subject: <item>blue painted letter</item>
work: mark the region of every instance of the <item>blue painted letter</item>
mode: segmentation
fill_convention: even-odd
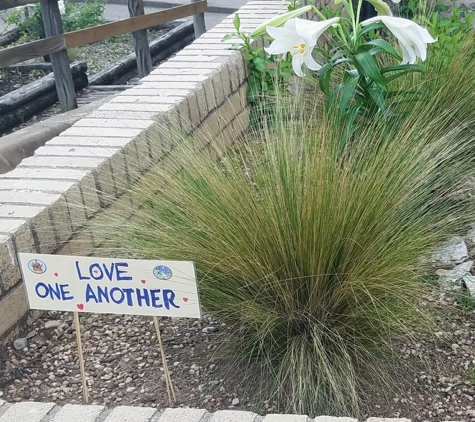
[[[79,265],[79,261],[76,261],[75,263],[78,276],[80,280],[89,280],[90,278],[91,277],[83,276],[81,273],[80,267]]]
[[[151,289],[150,292],[152,307],[157,308],[162,308],[163,306],[162,304],[158,303],[160,300],[160,289]]]
[[[61,296],[62,300],[66,301],[74,299],[74,297],[72,296],[66,296],[71,293],[65,289],[70,286],[67,284],[62,284],[60,285],[59,285],[61,292]]]
[[[123,273],[127,274],[127,271],[125,270],[121,270],[120,271],[119,266],[124,267],[128,267],[128,263],[122,262],[120,262],[115,264],[116,271],[117,281],[131,281],[133,277],[129,276],[122,276]]]
[[[95,295],[94,291],[89,283],[88,283],[86,287],[85,298],[86,302],[90,302],[88,301],[93,300],[97,303],[98,303],[98,300],[96,296]]]
[[[138,288],[136,288],[136,294],[137,298],[138,306],[143,307],[142,302],[145,301],[146,306],[149,307],[150,305],[150,300],[148,292],[148,289],[142,289],[143,291],[143,295],[141,292],[141,289]]]
[[[175,294],[172,290],[166,289],[164,289],[163,292],[163,298],[164,304],[167,310],[170,310],[170,305],[174,307],[175,308],[179,309],[181,307],[174,303],[175,295]]]
[[[123,292],[120,288],[116,287],[111,289],[110,290],[110,297],[114,303],[119,304],[120,304],[124,301],[125,297],[124,293]],[[115,298],[113,294],[117,292],[119,292],[120,296],[119,300]]]
[[[35,289],[36,294],[41,298],[46,298],[48,295],[48,290],[49,292],[48,286],[44,283],[40,282],[36,284]],[[44,289],[44,293],[40,293],[39,289],[40,287]]]

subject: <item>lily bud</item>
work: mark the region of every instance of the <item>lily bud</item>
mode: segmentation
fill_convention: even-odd
[[[267,20],[257,27],[257,28],[249,35],[254,38],[262,36],[267,34],[266,28],[270,26],[271,27],[279,27],[285,24],[289,19],[297,17],[313,9],[313,6],[309,5],[300,8],[272,18]]]

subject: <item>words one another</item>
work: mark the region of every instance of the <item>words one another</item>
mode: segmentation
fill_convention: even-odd
[[[116,260],[108,258],[79,257],[48,255],[20,254],[21,265],[31,308],[107,313],[180,316],[200,318],[199,299],[194,266],[192,262],[180,261]]]

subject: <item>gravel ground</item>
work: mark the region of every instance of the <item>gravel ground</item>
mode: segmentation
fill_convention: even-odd
[[[394,372],[394,383],[398,392],[388,399],[376,392],[367,411],[369,416],[403,417],[418,421],[475,421],[475,365],[475,314],[473,309],[463,311],[454,301],[453,295],[449,293],[440,293],[428,299],[428,306],[440,312],[436,331],[419,335],[416,344],[401,344],[398,349],[405,366]]]
[[[451,295],[441,294],[428,300],[429,305],[441,310],[438,331],[419,336],[419,343],[411,346],[402,344],[398,348],[407,366],[397,369],[394,378],[395,390],[401,392],[385,398],[377,390],[372,395],[371,402],[366,411],[369,416],[392,417],[404,417],[419,421],[475,421],[475,389],[472,383],[475,358],[475,314],[471,310],[464,313],[454,304]],[[90,403],[110,405],[127,404],[138,406],[168,407],[163,369],[152,318],[109,315],[82,314],[81,321],[83,345]],[[221,409],[253,410],[263,414],[277,410],[274,403],[259,401],[255,385],[244,382],[238,369],[227,371],[216,352],[226,336],[226,327],[206,315],[202,320],[162,319],[161,324],[167,359],[177,394],[177,406],[201,407],[213,411]],[[44,315],[31,326],[25,328],[24,334],[28,339],[28,344],[16,344],[26,348],[15,350],[12,344],[0,351],[0,397],[11,402],[27,400],[54,401],[60,404],[82,402],[82,394],[73,317],[71,313],[50,313]]]
[[[91,403],[108,405],[127,404],[142,406],[168,407],[162,362],[152,318],[109,315],[86,315],[81,317],[81,325],[85,363]],[[73,316],[69,313],[46,314],[29,328],[28,347],[16,351],[13,345],[3,350],[0,366],[4,375],[0,380],[0,394],[2,399],[15,402],[24,400],[53,401],[60,403],[82,403],[82,393]],[[243,394],[244,390],[235,377],[223,378],[223,371],[214,355],[225,327],[206,315],[202,320],[162,319],[161,330],[169,368],[174,382],[178,405],[182,405],[214,409],[237,408],[253,409],[256,404]]]

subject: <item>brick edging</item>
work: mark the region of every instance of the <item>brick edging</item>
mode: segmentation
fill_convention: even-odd
[[[60,407],[52,403],[23,402],[14,404],[10,404],[0,400],[0,422],[17,422],[21,421],[28,422],[357,422],[357,419],[346,417],[319,416],[314,419],[304,415],[274,414],[260,416],[252,412],[246,411],[222,410],[211,413],[203,409],[179,408],[160,410],[149,407],[142,407],[120,406],[112,409],[97,405],[67,405]],[[370,417],[365,422],[411,422],[411,420],[403,418],[378,418]]]

